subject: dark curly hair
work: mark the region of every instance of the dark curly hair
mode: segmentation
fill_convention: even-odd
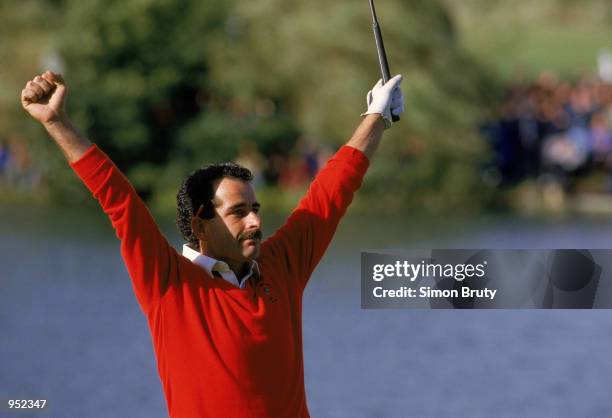
[[[196,250],[199,250],[199,241],[191,229],[191,219],[196,213],[200,206],[204,207],[199,217],[206,219],[212,219],[215,215],[214,206],[212,201],[214,197],[213,183],[219,179],[227,177],[234,178],[246,181],[251,181],[253,177],[252,173],[247,169],[233,162],[212,164],[196,170],[189,175],[183,182],[177,194],[177,213],[176,224],[178,229],[189,246]]]

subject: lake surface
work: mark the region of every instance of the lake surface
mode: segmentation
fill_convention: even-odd
[[[360,310],[360,251],[370,249],[459,248],[612,248],[612,219],[572,219],[554,220],[521,218],[505,215],[466,219],[435,219],[431,220],[347,218],[341,226],[332,246],[314,274],[305,293],[303,322],[306,385],[309,408],[313,417],[360,418],[399,417],[612,417],[612,311],[484,310],[480,311]],[[137,305],[112,231],[103,216],[89,206],[80,212],[0,209],[0,333],[0,417],[165,417],[167,413],[146,322]],[[5,407],[8,398],[47,399],[47,409],[36,412],[9,412]],[[163,228],[177,248],[181,242],[169,225]]]

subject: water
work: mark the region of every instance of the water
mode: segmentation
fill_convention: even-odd
[[[608,383],[612,374],[612,323],[609,311],[457,311],[361,310],[359,290],[359,251],[363,249],[404,248],[610,248],[612,223],[604,219],[552,221],[506,217],[481,218],[461,221],[437,220],[430,221],[349,219],[340,227],[334,243],[315,272],[305,294],[303,322],[306,384],[309,408],[313,417],[361,418],[396,417],[612,417]],[[80,213],[0,210],[0,329],[2,333],[0,352],[0,416],[39,417],[165,417],[167,413],[146,322],[135,301],[113,232],[100,214],[89,208]],[[9,398],[45,398],[49,404],[43,412],[9,412],[4,405]],[[171,240],[179,246],[178,236],[168,231]]]

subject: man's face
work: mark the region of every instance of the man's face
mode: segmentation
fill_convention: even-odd
[[[216,213],[214,218],[206,221],[206,247],[208,255],[214,258],[234,262],[244,262],[252,260],[258,257],[260,249],[261,235],[261,220],[259,214],[260,205],[257,201],[253,187],[249,182],[233,178],[223,178],[216,181],[213,186],[215,191],[213,201]]]

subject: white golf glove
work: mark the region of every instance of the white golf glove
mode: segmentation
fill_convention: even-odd
[[[392,115],[398,115],[404,111],[403,95],[399,86],[402,80],[402,75],[396,75],[383,85],[381,78],[367,95],[367,104],[368,108],[366,112],[362,113],[361,116],[369,114],[382,114],[385,125],[385,129],[389,128],[392,123]]]

